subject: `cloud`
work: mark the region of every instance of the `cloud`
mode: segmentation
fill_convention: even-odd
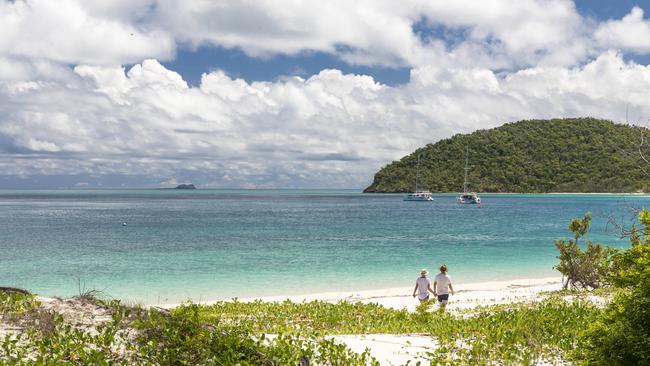
[[[67,81],[45,83],[37,88],[16,88],[17,82],[2,82],[0,98],[0,144],[4,144],[0,170],[13,175],[53,174],[136,175],[151,176],[151,186],[174,177],[178,180],[223,187],[359,187],[369,183],[375,170],[384,164],[411,152],[415,148],[456,133],[497,126],[505,122],[527,118],[547,118],[588,115],[620,120],[628,104],[631,116],[645,119],[650,113],[646,92],[650,86],[650,67],[625,62],[617,52],[606,52],[586,65],[572,68],[537,66],[501,76],[488,69],[422,67],[413,70],[409,84],[391,87],[377,83],[370,77],[325,70],[307,79],[297,77],[273,82],[249,82],[231,78],[219,70],[205,75],[198,87],[189,87],[177,73],[167,69],[154,60],[147,60],[127,70],[121,67],[77,66]]]
[[[151,29],[147,26],[122,21],[117,18],[89,14],[86,8],[87,4],[71,0],[47,1],[43,0],[0,1],[0,56],[47,60],[71,64],[85,63],[102,64],[114,64],[139,62],[144,58],[153,57],[163,60],[171,58],[175,52],[175,41],[169,33],[158,29]]]
[[[352,64],[392,66],[420,66],[433,62],[477,66],[478,62],[489,62],[497,68],[542,62],[567,65],[586,56],[585,36],[587,28],[572,3],[562,0],[523,0],[515,3],[500,1],[480,2],[462,1],[451,4],[445,1],[409,0],[398,3],[386,0],[334,1],[295,1],[291,0],[227,1],[214,2],[169,0],[165,1],[145,0],[129,1],[119,0],[98,2],[73,0],[50,1],[40,0],[4,1],[0,4],[0,56],[45,60],[73,64],[115,64],[136,63],[148,58],[167,60],[173,57],[178,43],[182,47],[214,46],[240,49],[252,57],[270,57],[277,54],[296,55],[306,52],[322,52],[334,54]],[[430,30],[439,26],[449,31],[461,30],[470,37],[457,44],[450,44]],[[422,34],[413,30],[418,24],[426,26]]]
[[[644,19],[644,11],[636,5],[630,12],[620,20],[611,20],[599,25],[594,36],[603,46],[632,51],[641,54],[645,54],[650,53],[650,21]]]
[[[250,56],[267,57],[277,54],[295,55],[307,51],[333,53],[352,64],[394,66],[418,66],[435,62],[476,66],[475,60],[484,61],[489,60],[496,66],[501,67],[542,62],[567,65],[587,56],[586,41],[587,28],[572,2],[561,0],[548,1],[524,0],[515,3],[502,1],[460,1],[452,3],[445,1],[409,0],[398,3],[386,0],[341,1],[303,1],[283,0],[200,2],[172,0],[158,3],[151,23],[171,31],[180,42],[196,47],[207,45],[241,49]],[[459,29],[471,37],[453,46],[429,30],[439,26],[452,31]],[[425,25],[424,35],[413,31],[417,24]]]
[[[148,58],[168,60],[174,57],[176,47],[219,47],[240,49],[252,57],[271,57],[278,54],[297,55],[307,52],[323,52],[336,55],[348,63],[373,66],[418,67],[426,65],[480,67],[511,70],[533,66],[573,66],[599,54],[609,48],[618,48],[641,53],[650,52],[647,42],[649,24],[643,18],[643,10],[636,6],[625,18],[600,24],[579,14],[573,2],[565,0],[476,1],[408,0],[397,3],[389,0],[333,1],[295,0],[224,1],[138,0],[86,1],[2,0],[0,8],[0,56],[44,60],[73,64],[133,64]],[[449,38],[449,34],[462,36]]]

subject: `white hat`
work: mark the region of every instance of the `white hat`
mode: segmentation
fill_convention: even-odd
[[[429,273],[426,269],[422,269],[420,272],[421,275],[428,275]]]

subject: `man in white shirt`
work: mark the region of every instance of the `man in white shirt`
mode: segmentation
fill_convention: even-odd
[[[432,293],[436,293],[431,288],[429,279],[427,278],[428,272],[426,269],[422,269],[420,273],[421,276],[416,280],[416,284],[413,293],[413,297],[417,296],[416,295],[416,290],[418,293],[418,298],[421,304],[429,300],[429,291]]]
[[[447,274],[447,266],[443,264],[440,268],[440,273],[435,276],[433,288],[436,290],[432,293],[437,297],[440,304],[440,310],[444,311],[446,306],[448,302],[450,291],[453,296],[454,292],[452,285],[451,279]]]

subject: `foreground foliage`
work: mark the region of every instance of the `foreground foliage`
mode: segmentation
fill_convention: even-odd
[[[153,309],[148,310],[121,306],[117,301],[103,304],[111,309],[112,319],[97,326],[94,331],[80,329],[65,322],[63,315],[43,311],[33,295],[0,293],[0,308],[1,320],[13,322],[22,328],[22,332],[8,334],[0,341],[0,360],[2,365],[227,365],[297,365],[303,358],[320,365],[376,365],[375,361],[366,354],[357,354],[325,337],[304,338],[297,334],[278,334],[271,339],[242,327],[223,326],[216,322],[206,322],[200,318],[198,305],[186,305],[169,312]]]
[[[633,230],[631,238],[631,245],[629,249],[619,251],[613,256],[612,265],[612,275],[611,279],[619,293],[609,305],[583,335],[583,342],[580,349],[585,351],[579,356],[590,364],[605,365],[650,365],[650,212],[645,210],[639,214],[640,230]]]
[[[392,333],[409,333],[430,334],[439,347],[428,356],[433,364],[472,364],[483,363],[529,364],[537,360],[566,359],[573,349],[578,331],[585,328],[597,311],[590,303],[581,300],[569,301],[553,297],[541,303],[486,307],[477,309],[470,313],[459,315],[423,311],[412,313],[402,310],[387,309],[377,305],[315,302],[303,303],[223,302],[212,306],[184,305],[171,311],[134,309],[123,307],[117,302],[108,303],[113,315],[112,320],[101,325],[96,332],[84,331],[66,324],[60,315],[52,314],[47,327],[38,322],[39,303],[30,295],[0,294],[0,310],[4,317],[15,316],[16,321],[34,320],[23,324],[27,330],[19,336],[6,336],[0,349],[0,360],[9,365],[65,364],[124,365],[193,365],[204,364],[227,365],[297,365],[304,358],[321,365],[371,365],[378,364],[367,354],[356,354],[325,335],[332,334]]]
[[[574,219],[568,228],[574,233],[574,240],[557,240],[555,244],[559,251],[560,262],[556,267],[565,277],[564,287],[594,289],[604,284],[610,286],[615,295],[611,302],[593,318],[593,322],[580,334],[580,342],[572,356],[579,364],[598,365],[650,365],[650,211],[643,210],[638,214],[639,226],[635,225],[628,231],[632,245],[628,248],[616,249],[587,241],[584,251],[579,244],[579,239],[588,232],[592,214],[587,213],[583,219]]]
[[[582,300],[568,301],[558,297],[552,297],[540,303],[503,305],[475,309],[470,313],[459,315],[435,312],[422,312],[410,313],[404,310],[393,310],[370,304],[361,304],[314,302],[298,304],[287,301],[280,303],[255,302],[251,303],[224,302],[202,309],[202,316],[209,321],[220,321],[265,333],[286,332],[298,332],[303,335],[314,334],[370,334],[379,333],[402,334],[427,334],[432,336],[432,342],[437,342],[438,348],[429,355],[432,363],[467,364],[531,364],[537,360],[566,360],[576,345],[576,339],[581,329],[585,329],[598,311],[591,303]]]
[[[419,187],[434,192],[457,192],[463,188],[463,168],[465,147],[469,147],[469,159],[471,167],[469,174],[470,190],[484,192],[623,192],[650,191],[650,182],[644,172],[639,166],[645,163],[639,154],[639,139],[642,133],[648,138],[650,131],[642,127],[628,126],[591,118],[532,120],[506,124],[497,128],[459,135],[430,144],[380,169],[375,175],[373,183],[366,188],[365,192],[411,192],[414,188],[418,155],[420,159]],[[647,144],[642,147],[646,156],[649,152]]]

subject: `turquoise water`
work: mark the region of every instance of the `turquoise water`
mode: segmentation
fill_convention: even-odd
[[[551,268],[556,263],[554,239],[570,236],[566,228],[570,219],[592,211],[595,223],[589,238],[615,245],[626,245],[605,229],[605,216],[628,217],[630,207],[650,207],[650,197],[593,195],[482,195],[483,207],[456,205],[454,195],[435,195],[435,202],[404,202],[401,195],[368,195],[354,191],[308,190],[86,190],[16,191],[0,190],[0,285],[24,287],[40,294],[65,296],[77,294],[80,287],[98,289],[114,297],[147,303],[175,302],[187,299],[202,300],[410,286],[421,268],[433,269],[444,262],[457,282],[544,277],[558,275]]]

